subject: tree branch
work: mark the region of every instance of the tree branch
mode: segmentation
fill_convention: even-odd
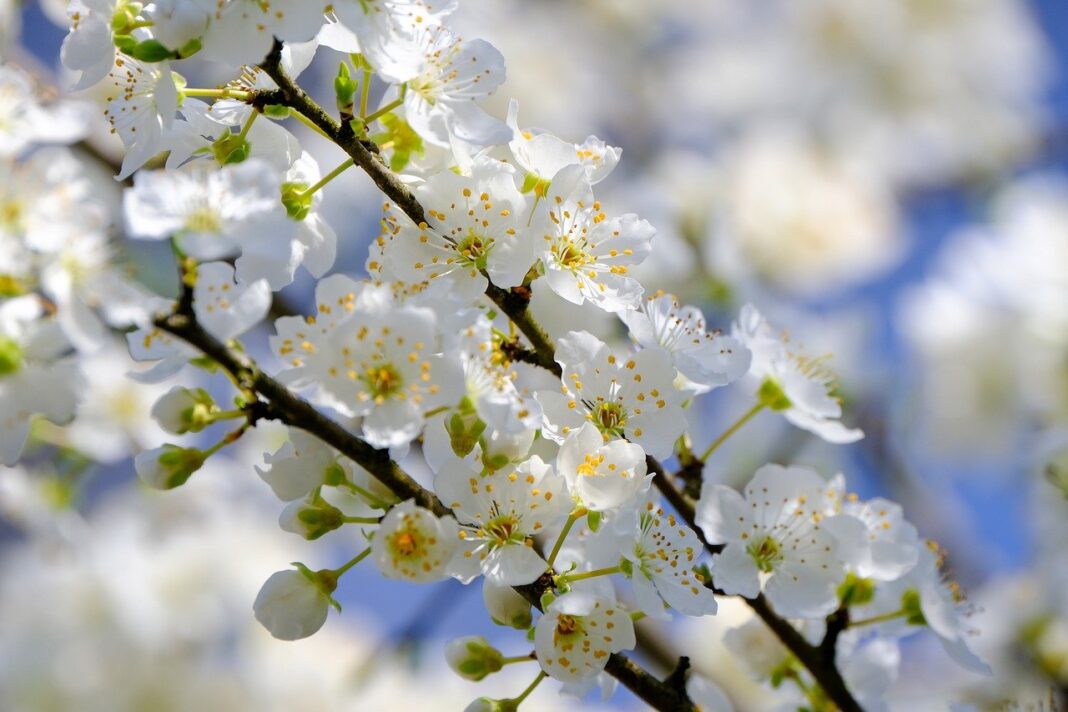
[[[263,373],[247,355],[222,343],[198,324],[192,312],[178,312],[156,318],[155,326],[198,348],[229,372],[241,387],[255,393],[266,401],[260,408],[265,416],[306,431],[322,440],[364,468],[402,499],[411,499],[440,516],[451,514],[434,493],[422,487],[396,463],[391,460],[387,450],[378,450],[321,413],[308,402],[271,377]],[[687,697],[655,677],[624,655],[612,654],[605,669],[635,694],[657,710],[691,712],[695,709]],[[540,596],[551,583],[552,577],[543,577],[535,585],[516,588],[535,605],[540,607]]]
[[[425,211],[414,195],[385,164],[375,146],[355,135],[350,124],[337,122],[289,77],[281,63],[282,42],[277,41],[260,67],[279,85],[277,90],[257,92],[252,99],[257,105],[278,104],[288,106],[304,114],[353,159],[353,163],[365,171],[384,194],[390,199],[417,225],[426,224]],[[825,651],[809,644],[791,624],[774,613],[762,595],[746,601],[783,643],[806,667],[831,700],[844,712],[863,712],[846,687],[834,661],[832,648],[828,661]],[[505,313],[527,338],[533,348],[527,358],[560,377],[562,370],[555,360],[555,348],[550,338],[529,313],[530,292],[524,287],[505,290],[490,283],[485,294]],[[685,710],[693,707],[685,694],[658,680],[624,656],[616,654],[611,657],[606,670],[645,701],[659,709]],[[691,527],[700,534],[692,502],[675,487],[658,461],[650,457],[647,461],[658,489]],[[386,468],[386,463],[402,474],[401,470],[384,455],[353,436],[345,434],[376,454],[376,463],[387,479],[396,479],[396,474]],[[260,373],[260,378],[274,383],[293,399],[286,389]],[[705,543],[708,550],[715,553],[722,548]],[[436,497],[413,483],[441,506]],[[330,425],[340,429],[335,423],[324,418]],[[310,405],[300,402],[318,415]],[[529,598],[531,591],[522,591]]]

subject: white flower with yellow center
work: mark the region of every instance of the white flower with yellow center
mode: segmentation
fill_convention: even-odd
[[[645,454],[641,447],[621,439],[613,439],[606,443],[600,431],[591,423],[586,423],[566,439],[559,450],[557,458],[557,470],[567,483],[573,499],[581,506],[594,511],[605,511],[617,508],[631,501],[640,493],[648,488],[653,475],[646,475],[647,470]]]
[[[271,300],[270,291],[266,283],[262,281],[239,285],[235,284],[233,266],[220,262],[201,264],[197,269],[197,280],[193,290],[193,310],[199,324],[215,338],[224,342],[243,334],[257,324],[266,316]],[[151,383],[159,382],[177,373],[190,359],[198,355],[198,351],[183,341],[154,326],[148,326],[129,332],[127,338],[130,354],[135,361],[159,361],[153,367],[145,371],[129,374],[136,380]]]
[[[279,175],[268,165],[255,158],[239,164],[215,168],[198,162],[180,170],[143,171],[137,174],[133,188],[127,190],[124,197],[124,208],[129,235],[156,240],[174,237],[183,251],[194,258],[208,260],[239,254],[236,264],[238,279],[244,283],[265,278],[273,289],[278,289],[292,281],[296,267],[308,251],[296,233],[297,223],[288,219],[282,206]]]
[[[279,336],[271,340],[275,350],[296,372],[284,377],[288,382],[303,385],[313,384],[328,395],[331,403],[350,416],[363,416],[362,435],[376,448],[407,446],[423,429],[426,412],[457,403],[462,395],[463,382],[458,361],[441,355],[435,315],[429,309],[397,304],[388,286],[359,286],[344,278],[335,278],[317,291],[318,313],[315,319],[279,321]]]
[[[446,464],[435,477],[435,489],[443,502],[452,509],[460,525],[460,548],[453,562],[453,574],[468,582],[480,572],[497,584],[520,585],[531,583],[547,570],[547,563],[534,548],[534,536],[541,534],[568,513],[570,505],[563,480],[553,472],[551,466],[535,456],[514,468],[504,468],[483,476],[463,461],[455,460]]]
[[[29,433],[33,416],[40,414],[52,422],[63,424],[73,418],[82,384],[76,364],[71,360],[61,358],[68,345],[54,320],[47,317],[42,304],[35,294],[0,301],[0,464],[13,466],[21,455]]]
[[[547,186],[561,170],[572,165],[581,165],[585,170],[589,182],[594,185],[607,177],[619,162],[621,149],[606,144],[595,136],[590,136],[581,144],[567,142],[549,133],[520,129],[517,118],[518,102],[513,98],[509,105],[507,121],[513,132],[513,137],[508,146],[516,163],[524,172],[524,190],[532,190],[538,195],[544,196]]]
[[[732,337],[744,344],[753,355],[749,374],[760,386],[761,396],[772,409],[782,413],[789,422],[832,443],[841,444],[855,442],[863,437],[862,430],[846,428],[839,420],[842,414],[841,402],[833,395],[835,384],[833,377],[824,365],[824,359],[810,357],[803,353],[791,349],[787,338],[776,334],[765,318],[751,304],[746,304],[741,310],[732,330]]]
[[[450,146],[450,135],[470,144],[485,145],[504,143],[511,139],[512,133],[507,125],[485,113],[476,103],[492,94],[505,79],[505,62],[499,51],[484,40],[463,41],[446,28],[439,26],[418,26],[413,37],[420,50],[419,61],[407,81],[407,92],[403,98],[405,117],[412,128],[427,142],[444,147]]]
[[[600,203],[594,199],[587,172],[582,166],[574,165],[565,168],[553,179],[545,200],[549,217],[544,222],[543,241],[539,248],[547,282],[554,292],[571,303],[578,304],[588,301],[607,311],[616,312],[638,308],[643,291],[640,281],[628,276],[629,269],[642,262],[651,250],[651,240],[655,231],[649,223],[632,214],[610,219],[602,210]]]
[[[695,519],[709,544],[723,544],[725,549],[713,559],[713,579],[717,587],[728,593],[752,598],[763,592],[778,613],[789,618],[810,618],[827,616],[838,606],[837,587],[846,574],[838,553],[836,539],[821,526],[823,500],[826,483],[813,471],[805,468],[765,465],[759,469],[745,489],[745,497],[727,486],[706,484],[702,489]]]
[[[202,56],[232,66],[260,63],[271,49],[274,38],[288,42],[306,42],[312,40],[325,22],[322,6],[303,0],[217,0],[211,3],[215,8],[203,40]]]
[[[415,505],[411,499],[393,507],[382,520],[372,542],[372,554],[381,572],[386,578],[399,579],[420,583],[442,579],[448,575],[448,567],[459,542],[456,521],[451,517],[438,517],[428,510]]]
[[[705,319],[698,307],[680,305],[674,295],[658,293],[642,301],[639,309],[620,312],[619,316],[629,330],[631,338],[642,348],[661,347],[670,353],[687,390],[702,394],[716,387],[726,385],[744,376],[749,369],[751,358],[749,350],[737,339],[707,330]]]
[[[402,82],[418,75],[422,62],[422,51],[414,37],[418,26],[436,26],[441,24],[444,17],[456,9],[456,0],[333,0],[329,6],[341,24],[335,26],[327,25],[319,37],[323,44],[342,51],[361,53],[376,70],[392,81]],[[348,37],[342,36],[341,27],[351,32]]]
[[[705,547],[695,532],[662,507],[650,501],[637,513],[638,538],[631,545],[624,548],[622,554],[624,570],[632,581],[638,606],[647,614],[655,618],[667,618],[663,604],[685,615],[698,616],[716,614],[717,606],[713,592],[705,586],[706,580],[694,569]]]
[[[170,71],[168,63],[144,64],[126,55],[116,55],[108,80],[112,86],[104,116],[127,150],[118,177],[123,180],[165,148],[165,132],[172,127],[178,107],[178,93],[175,74]]]
[[[543,435],[561,444],[569,434],[588,422],[593,424],[607,441],[614,438],[624,438],[638,444],[651,456],[661,458],[670,456],[676,440],[687,427],[681,406],[682,396],[673,386],[674,371],[669,354],[661,349],[644,349],[630,356],[617,356],[599,339],[585,331],[569,333],[558,341],[556,359],[563,371],[561,392],[542,390],[535,394],[544,411]]]
[[[512,168],[498,161],[483,157],[475,160],[469,176],[461,176],[447,170],[433,176],[414,191],[426,211],[427,224],[416,225],[402,215],[397,223],[390,218],[385,221],[385,234],[378,239],[378,255],[373,252],[367,266],[369,273],[381,272],[402,281],[414,284],[428,283],[437,279],[449,280],[457,294],[471,301],[486,290],[486,274],[498,287],[509,288],[520,284],[533,262],[533,246],[524,232],[528,203],[515,186]]]
[[[552,678],[568,683],[582,682],[602,672],[611,654],[633,648],[636,643],[633,622],[627,612],[612,600],[582,591],[575,590],[557,598],[548,606],[536,625],[534,641],[538,662],[544,672]]]

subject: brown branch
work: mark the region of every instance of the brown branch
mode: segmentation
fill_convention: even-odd
[[[426,224],[425,211],[414,195],[384,163],[375,146],[355,135],[350,124],[336,121],[304,92],[287,74],[281,64],[281,43],[276,41],[271,52],[260,66],[277,84],[278,90],[257,92],[253,100],[257,105],[278,104],[297,110],[309,119],[352,158],[354,163],[365,171],[384,194],[389,198],[417,225]],[[763,596],[746,601],[809,671],[828,696],[844,712],[862,712],[860,707],[849,692],[833,660],[833,649],[829,661],[821,649],[809,644],[792,625],[771,610]],[[531,360],[558,376],[563,372],[555,360],[555,349],[551,339],[529,313],[530,290],[525,287],[504,290],[489,282],[486,294],[512,321],[528,339],[532,347]],[[645,701],[658,709],[686,710],[694,708],[686,694],[657,679],[624,656],[616,654],[610,657],[606,670]],[[668,478],[661,464],[653,458],[647,458],[656,486],[689,525],[698,533],[693,503]],[[534,590],[523,590],[530,600]],[[706,545],[714,553],[722,548]]]
[[[197,323],[192,313],[177,312],[157,319],[154,325],[196,347],[230,373],[241,387],[257,394],[266,401],[256,407],[267,417],[309,432],[359,464],[402,499],[413,499],[418,504],[442,516],[450,513],[433,492],[422,487],[396,463],[391,460],[387,450],[378,450],[321,413],[308,402],[271,377],[263,373],[248,356],[220,342]],[[691,712],[694,708],[687,697],[658,679],[622,654],[612,654],[605,669],[638,696],[657,710]],[[516,588],[536,606],[540,608],[540,596],[552,583],[552,576],[545,576],[534,585]]]

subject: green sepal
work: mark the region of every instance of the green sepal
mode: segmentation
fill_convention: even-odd
[[[303,182],[287,182],[282,184],[281,191],[281,201],[286,210],[288,216],[295,221],[303,221],[311,211],[314,195],[307,192],[310,186]]]
[[[153,39],[150,39],[138,42],[132,50],[127,52],[136,59],[145,62],[154,63],[176,58],[176,53],[165,46],[157,40]]]
[[[241,163],[249,157],[251,149],[250,143],[238,133],[226,132],[212,144],[212,151],[213,155],[220,165],[227,165]]]
[[[587,512],[586,518],[587,526],[592,532],[597,532],[600,526],[602,517],[602,512],[591,510]]]
[[[771,410],[779,412],[789,409],[792,405],[792,403],[778,383],[773,378],[766,378],[761,385],[758,391],[757,396],[760,403]]]

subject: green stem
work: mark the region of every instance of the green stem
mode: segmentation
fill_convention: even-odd
[[[333,139],[321,128],[305,115],[296,109],[290,108],[290,115],[318,134],[322,137],[333,142]]]
[[[350,158],[342,163],[309,188],[301,193],[306,196],[311,195],[321,189],[335,178],[354,165],[354,161]]]
[[[705,462],[712,453],[717,449],[731,436],[741,428],[761,411],[766,405],[762,403],[757,403],[711,443],[701,456],[700,461]]]
[[[380,522],[380,518],[374,517],[361,517],[343,516],[342,521],[346,523],[355,524],[377,524]]]
[[[622,569],[618,566],[591,570],[591,571],[562,575],[558,578],[558,582],[562,583],[564,582],[571,583],[582,580],[609,575],[617,574],[622,572]]]
[[[251,426],[250,422],[245,421],[241,426],[227,434],[217,443],[202,452],[205,459],[216,453],[224,447],[238,440]]]
[[[250,115],[240,131],[239,136],[242,140],[246,139],[249,132],[253,124],[260,114],[261,113],[253,108]]]
[[[347,488],[354,493],[364,498],[371,507],[378,509],[387,509],[391,506],[386,502],[369,491],[353,483],[347,481],[339,485]]]
[[[368,547],[348,562],[339,568],[332,571],[336,578],[340,578],[345,573],[365,558],[370,555],[372,548]]]
[[[387,113],[400,106],[403,102],[403,98],[398,98],[369,115],[363,117],[364,124],[369,124]]]
[[[564,542],[572,527],[580,518],[586,514],[585,508],[578,508],[570,514],[556,542],[555,543],[547,560],[548,568],[551,571]]]
[[[361,93],[360,100],[359,115],[366,120],[371,75],[371,71],[364,69],[362,76]]]
[[[848,622],[850,628],[881,623],[896,619],[906,615],[906,611],[902,609],[897,611]]]
[[[211,418],[213,422],[230,419],[245,418],[249,414],[245,411],[240,409],[233,409],[235,410],[221,411],[211,414]]]
[[[509,657],[504,657],[501,661],[502,665],[507,665],[517,663],[534,661],[536,659],[533,654],[529,654],[525,655]]]
[[[545,672],[541,671],[531,684],[518,696],[512,700],[517,708],[530,694],[531,694],[546,676]]]
[[[249,101],[251,97],[250,92],[242,90],[236,90],[229,88],[218,89],[196,88],[186,88],[181,91],[181,94],[188,97],[201,97],[225,99],[235,99],[243,101]]]

